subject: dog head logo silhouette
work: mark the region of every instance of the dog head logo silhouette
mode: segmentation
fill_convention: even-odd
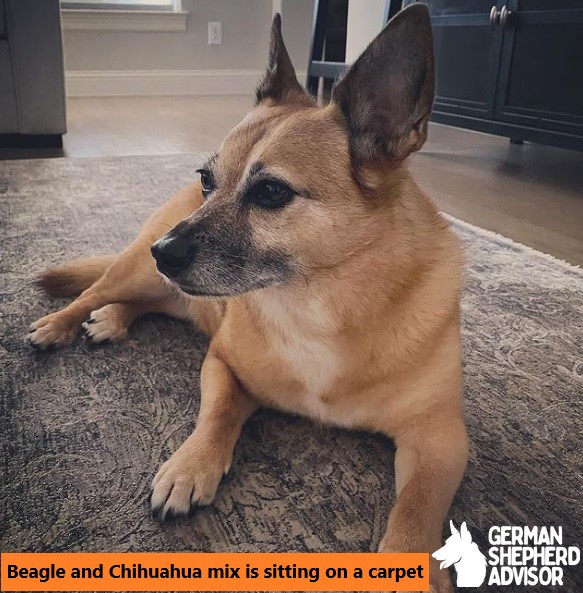
[[[437,560],[441,561],[440,566],[441,569],[447,568],[454,565],[457,576],[457,587],[478,587],[483,583],[486,577],[486,570],[487,564],[485,556],[481,553],[476,543],[472,542],[472,537],[465,522],[462,523],[460,530],[457,530],[452,521],[450,521],[451,536],[446,541],[444,546],[433,553],[432,556]]]

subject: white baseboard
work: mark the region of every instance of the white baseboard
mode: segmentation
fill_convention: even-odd
[[[121,70],[104,71],[97,70],[93,71],[66,71],[67,96],[72,97],[107,96],[204,95],[216,95],[253,94],[257,85],[263,74],[262,70]],[[303,82],[306,72],[298,72],[298,79]]]

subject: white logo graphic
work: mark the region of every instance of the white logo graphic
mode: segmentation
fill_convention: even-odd
[[[465,522],[458,531],[450,520],[451,536],[447,539],[444,546],[433,553],[433,558],[440,561],[440,570],[454,565],[457,575],[457,586],[461,588],[478,587],[485,582],[488,565],[490,566],[488,585],[504,586],[513,585],[530,586],[534,585],[553,586],[564,586],[565,567],[574,567],[580,563],[581,555],[579,547],[563,545],[563,528],[559,526],[491,526],[488,535],[490,546],[487,559],[475,544]]]
[[[477,545],[472,541],[472,537],[467,527],[466,522],[463,522],[459,531],[455,527],[452,520],[450,522],[451,535],[446,541],[444,546],[432,554],[433,558],[441,561],[440,566],[441,569],[447,568],[454,564],[457,576],[457,586],[461,588],[470,587],[479,587],[484,581],[486,577],[487,567],[486,557],[481,553]]]

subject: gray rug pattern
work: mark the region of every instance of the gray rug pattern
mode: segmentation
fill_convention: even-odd
[[[382,437],[319,426],[307,420],[263,410],[250,420],[237,447],[232,471],[221,484],[214,505],[176,524],[160,525],[150,517],[148,503],[149,483],[157,468],[191,432],[197,414],[199,373],[206,346],[204,337],[182,322],[154,316],[137,321],[125,343],[95,347],[80,339],[67,349],[46,354],[33,352],[22,340],[31,322],[67,302],[48,298],[36,291],[30,282],[43,268],[76,256],[120,250],[133,237],[150,212],[184,184],[194,179],[199,156],[171,156],[0,162],[0,480],[0,548],[4,551],[372,551],[381,539],[393,497],[393,446]],[[583,272],[516,244],[463,224],[456,225],[467,246],[469,264],[463,306],[464,365],[467,418],[472,445],[469,468],[449,514],[457,524],[466,520],[479,546],[487,550],[487,532],[491,525],[563,525],[566,545],[583,545]],[[565,593],[583,591],[583,569],[566,569]]]

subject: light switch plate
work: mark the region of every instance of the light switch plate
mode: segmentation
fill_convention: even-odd
[[[220,22],[212,21],[208,23],[208,45],[222,45],[222,23]]]

